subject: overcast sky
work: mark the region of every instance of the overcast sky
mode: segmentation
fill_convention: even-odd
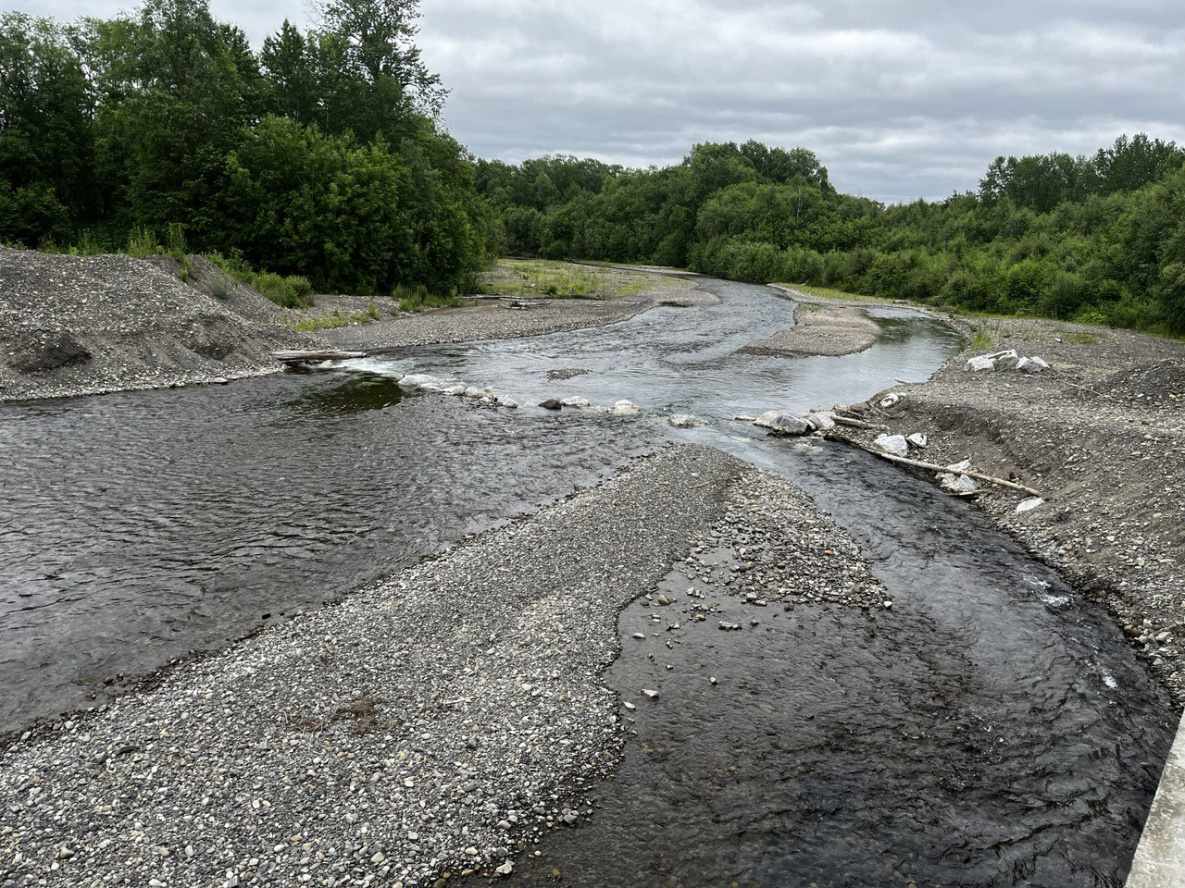
[[[1122,135],[1140,132],[1185,145],[1185,10],[1178,0],[974,0],[811,0],[799,3],[728,0],[421,0],[420,45],[426,62],[451,92],[443,117],[448,130],[477,156],[514,162],[544,154],[569,154],[639,167],[677,163],[696,142],[754,140],[788,148],[801,146],[816,152],[839,190],[888,202],[942,198],[974,187],[994,156],[1062,152],[1090,154]],[[210,0],[215,17],[241,25],[256,47],[286,17],[305,28],[314,20],[306,0]],[[9,0],[9,8],[70,20],[82,15],[108,16],[137,4],[118,0]]]

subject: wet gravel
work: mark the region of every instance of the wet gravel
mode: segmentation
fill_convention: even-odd
[[[615,698],[598,676],[618,650],[617,612],[653,587],[724,510],[725,489],[741,470],[738,461],[710,448],[686,446],[663,451],[599,486],[458,547],[332,607],[257,636],[218,656],[181,667],[156,689],[18,740],[0,760],[0,885],[237,885],[252,882],[333,885],[425,885],[455,874],[510,872],[516,852],[554,826],[584,817],[583,788],[616,765],[624,739]]]
[[[1179,706],[1185,705],[1185,533],[1185,378],[1179,369],[1185,362],[1185,344],[1122,330],[1027,318],[957,321],[969,344],[926,383],[894,387],[900,398],[886,407],[884,391],[862,405],[863,417],[881,428],[874,431],[848,430],[844,433],[868,443],[882,430],[901,435],[926,434],[927,446],[912,455],[943,466],[968,458],[974,468],[1000,478],[1017,480],[1041,492],[1040,503],[1023,494],[984,484],[974,501],[1004,529],[1109,611]],[[1039,374],[1007,370],[972,372],[964,369],[968,358],[995,349],[1016,349],[1020,355],[1042,357],[1052,368]]]

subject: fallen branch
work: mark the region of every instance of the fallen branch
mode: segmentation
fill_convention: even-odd
[[[884,431],[885,427],[833,413],[832,418],[836,424],[869,430]]]
[[[833,436],[835,440],[843,441],[891,462],[943,473],[963,475],[1010,489],[1036,496],[1040,496],[1040,492],[1027,486],[972,470],[937,464],[889,454],[846,437],[840,436]]]

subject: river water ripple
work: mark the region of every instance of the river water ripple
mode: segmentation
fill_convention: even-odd
[[[590,885],[1084,885],[1121,886],[1172,735],[1172,712],[1109,620],[969,508],[862,454],[822,447],[811,450],[761,437],[732,416],[860,400],[894,382],[926,379],[957,344],[944,327],[899,311],[882,312],[883,342],[858,356],[791,360],[738,354],[739,347],[790,326],[793,304],[763,288],[704,281],[723,301],[716,308],[659,308],[619,325],[516,341],[411,349],[348,363],[335,371],[242,381],[228,387],[140,393],[0,407],[0,688],[0,731],[103,700],[124,681],[193,649],[215,649],[264,623],[314,607],[475,531],[525,512],[609,473],[670,438],[713,444],[794,479],[860,543],[896,604],[890,613],[802,608],[763,620],[763,631],[725,633],[686,620],[669,647],[628,646],[606,677],[628,699],[657,686],[663,705],[639,707],[630,727],[638,733],[615,780],[598,790],[601,806],[578,829],[559,831],[518,868],[519,883]],[[403,394],[393,380],[412,371],[493,389],[530,406],[547,397],[581,396],[602,405],[627,397],[647,409],[637,420],[582,411],[482,410],[461,399]],[[675,411],[694,413],[712,424],[689,432],[670,430],[664,418]],[[620,625],[627,637],[648,612],[629,607]],[[716,602],[726,616],[741,605],[726,597]]]

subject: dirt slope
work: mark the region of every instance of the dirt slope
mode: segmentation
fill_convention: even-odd
[[[171,259],[144,261],[117,255],[79,257],[0,248],[0,401],[57,397],[208,382],[272,372],[280,368],[268,355],[274,349],[299,347],[308,340],[278,325],[280,310],[250,289],[233,283],[209,263],[195,257],[189,285],[182,282]]]

